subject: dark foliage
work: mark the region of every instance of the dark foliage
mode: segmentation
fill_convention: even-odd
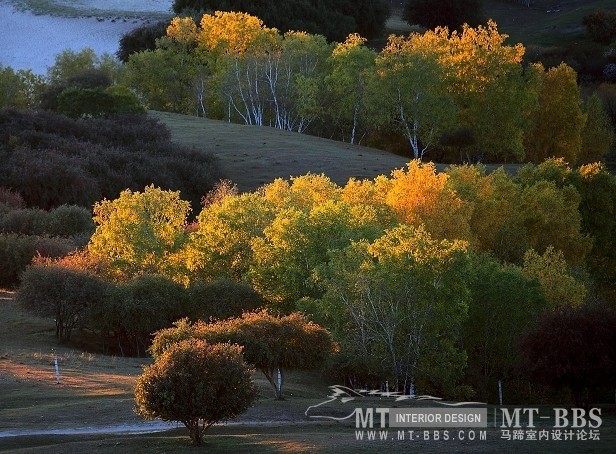
[[[198,282],[192,285],[187,289],[189,297],[191,309],[191,313],[190,318],[194,319],[207,320],[211,318],[218,319],[222,319],[241,316],[243,312],[252,311],[261,307],[265,304],[261,296],[257,293],[248,285],[228,279],[222,279],[210,282]]]
[[[43,257],[56,258],[63,257],[78,247],[77,242],[71,238],[56,238],[22,235],[14,233],[0,233],[0,287],[12,287],[19,283],[21,275],[36,257]]]
[[[46,211],[38,209],[20,209],[10,211],[3,215],[0,215],[0,232],[7,233],[16,233],[24,235],[43,235],[65,237],[70,237],[81,234],[91,234],[94,230],[94,225],[90,212],[83,207],[63,205],[51,211]]]
[[[201,199],[221,177],[217,162],[211,154],[178,146],[171,142],[169,130],[157,121],[143,116],[117,116],[106,119],[71,119],[55,113],[8,110],[1,110],[0,115],[0,137],[7,140],[0,140],[0,187],[10,187],[23,198],[28,206],[48,209],[66,204],[91,208],[93,203],[104,198],[115,199],[123,189],[141,190],[150,183],[165,189],[181,191],[182,198],[191,201],[193,207],[198,207]]]
[[[155,275],[144,275],[134,280],[117,285],[101,305],[93,307],[89,314],[88,326],[101,333],[108,351],[125,356],[144,356],[151,342],[152,336],[155,331],[171,326],[174,321],[186,315],[188,311],[185,288],[164,277]]]
[[[543,316],[536,327],[527,333],[520,343],[520,352],[522,359],[522,369],[536,382],[555,387],[564,386],[571,390],[577,407],[589,407],[595,400],[598,389],[603,386],[612,387],[616,376],[616,311],[607,305],[596,303],[575,308],[564,307],[556,311],[547,313]]]
[[[156,23],[142,26],[132,30],[122,36],[119,43],[119,49],[116,54],[119,60],[126,63],[132,53],[156,49],[156,39],[166,35],[166,29],[169,22],[161,21]]]
[[[187,12],[238,11],[249,13],[262,19],[267,26],[278,28],[282,33],[291,30],[300,30],[315,34],[325,35],[329,41],[343,41],[348,34],[355,32],[369,39],[379,37],[383,33],[386,20],[389,14],[388,4],[380,0],[291,0],[283,2],[278,2],[274,0],[265,0],[257,2],[246,0],[175,0],[173,6],[175,13]]]
[[[597,10],[583,18],[583,23],[586,27],[589,34],[594,41],[604,44],[608,44],[616,39],[616,11]]]
[[[403,18],[411,25],[418,24],[428,28],[432,29],[438,26],[446,26],[451,30],[455,30],[465,23],[472,26],[477,26],[483,19],[482,14],[483,0],[408,0],[404,7]]]
[[[25,271],[17,297],[17,301],[28,311],[43,316],[54,318],[56,325],[56,335],[60,342],[69,341],[74,328],[80,325],[83,320],[83,316],[87,308],[100,305],[105,298],[108,288],[108,284],[95,276],[82,271],[78,271],[57,266],[39,266],[30,267]]]

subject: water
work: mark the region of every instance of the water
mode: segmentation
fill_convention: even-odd
[[[2,26],[0,33],[0,64],[18,69],[30,69],[37,74],[45,74],[48,66],[53,65],[55,55],[67,49],[79,51],[87,47],[94,49],[97,54],[107,53],[114,54],[118,51],[120,37],[127,32],[148,22],[145,16],[141,18],[116,16],[104,17],[101,13],[96,17],[86,17],[94,6],[99,14],[104,7],[116,13],[129,15],[168,12],[171,6],[172,0],[129,0],[121,2],[117,0],[105,1],[82,0],[74,2],[55,0],[56,4],[69,3],[84,15],[80,17],[62,17],[46,15],[36,15],[28,11],[18,11],[9,0],[0,0],[0,22]]]

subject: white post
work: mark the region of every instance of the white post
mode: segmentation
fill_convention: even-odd
[[[282,384],[282,376],[280,368],[278,368],[277,373],[277,383],[278,391],[279,395],[280,395]]]
[[[54,363],[55,375],[56,383],[58,384],[62,383],[61,382],[59,371],[58,361],[57,356],[54,356]]]
[[[498,381],[499,397],[499,405],[502,406],[503,404],[502,386],[502,380],[500,380]]]

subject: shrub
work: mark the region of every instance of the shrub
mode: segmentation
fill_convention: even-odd
[[[181,191],[183,197],[198,207],[201,198],[221,176],[217,161],[211,154],[178,146],[171,142],[169,130],[159,122],[143,115],[121,115],[102,119],[73,119],[51,112],[21,112],[13,110],[0,110],[0,137],[11,137],[9,142],[0,141],[0,187],[9,187],[21,194],[27,206],[47,209],[67,204],[91,208],[95,202],[104,198],[115,199],[124,189],[141,190],[147,185],[153,184],[168,189]],[[119,99],[124,96],[118,87],[119,93]]]
[[[101,332],[108,346],[116,346],[122,356],[144,356],[151,342],[151,337],[154,332],[172,325],[173,321],[185,316],[188,311],[186,306],[185,291],[183,287],[164,277],[155,275],[145,275],[131,281],[117,285],[110,293],[104,304],[93,308],[89,313],[90,325]]]
[[[21,274],[31,262],[36,253],[36,237],[24,236],[16,234],[0,234],[0,286],[12,286],[18,283]]]
[[[121,37],[119,44],[119,49],[116,55],[122,62],[127,63],[131,54],[136,52],[140,52],[148,50],[154,50],[156,47],[156,39],[166,36],[166,31],[168,24],[168,22],[161,21],[156,23],[139,27],[128,32]]]
[[[318,325],[307,320],[299,312],[282,317],[274,317],[266,311],[259,312],[245,313],[241,317],[208,324],[201,322],[190,325],[187,320],[180,320],[174,326],[156,333],[150,351],[155,358],[159,358],[176,343],[191,338],[201,339],[211,343],[222,342],[232,342],[243,346],[246,360],[262,372],[271,384],[277,401],[284,398],[282,390],[284,371],[290,369],[307,370],[317,368],[323,364],[333,349],[332,339],[328,331]]]
[[[20,209],[25,208],[25,202],[22,196],[18,193],[10,189],[0,187],[0,205],[3,205],[9,209]]]
[[[54,238],[23,235],[12,233],[0,234],[0,286],[12,286],[19,283],[21,274],[25,271],[28,265],[37,257],[46,258],[59,258],[64,256],[77,249],[78,245],[74,239],[66,238]]]
[[[191,318],[196,319],[207,320],[211,318],[222,319],[241,316],[243,312],[249,312],[264,306],[264,299],[248,285],[228,279],[221,279],[210,282],[205,282],[201,281],[192,285],[187,289],[191,307]]]
[[[49,221],[47,230],[42,233],[53,236],[70,237],[83,234],[90,235],[94,232],[95,227],[91,214],[87,209],[73,205],[61,205],[48,213]]]
[[[208,345],[205,341],[191,340],[176,344],[171,348],[152,365],[145,368],[135,387],[135,399],[138,406],[138,413],[148,419],[159,418],[165,421],[181,421],[189,430],[190,436],[194,444],[200,444],[205,430],[213,424],[221,420],[235,418],[248,409],[256,397],[256,388],[251,378],[251,371],[242,358],[242,348],[236,345],[222,344]]]
[[[108,286],[104,281],[86,272],[67,269],[59,266],[32,266],[27,269],[23,276],[22,282],[17,295],[17,301],[28,311],[43,316],[54,317],[56,326],[56,335],[60,342],[69,341],[74,328],[82,322],[82,317],[87,308],[101,304],[105,298]]]
[[[589,34],[594,41],[605,44],[609,44],[616,36],[616,12],[602,10],[598,10],[588,15],[583,18],[583,23],[586,27]]]
[[[0,231],[4,233],[15,233],[25,235],[41,235],[45,234],[49,223],[49,215],[46,211],[38,209],[19,209],[10,211],[1,217],[0,218]]]
[[[520,350],[522,358],[521,368],[534,381],[556,387],[563,386],[571,389],[577,407],[589,407],[596,399],[596,393],[599,387],[613,385],[613,378],[616,374],[616,312],[606,304],[587,304],[576,308],[563,307],[553,312],[546,313],[535,327],[527,333],[520,343]]]

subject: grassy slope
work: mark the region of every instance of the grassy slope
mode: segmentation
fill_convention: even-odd
[[[597,9],[609,9],[616,10],[616,2],[612,0],[534,0],[530,9],[516,2],[500,0],[485,0],[485,15],[495,20],[499,26],[500,31],[510,35],[509,43],[536,44],[546,46],[558,46],[576,43],[589,42],[582,21],[583,17]]]
[[[510,35],[508,42],[513,43],[521,42],[526,45],[557,46],[575,43],[580,44],[589,41],[582,23],[583,17],[597,9],[616,10],[616,2],[612,0],[533,0],[531,7],[526,7],[514,0],[484,0],[484,12],[486,19],[490,18],[496,21],[501,32]],[[392,15],[387,23],[388,33],[403,34],[419,30],[417,26],[411,27],[400,18],[401,9],[392,9]]]
[[[403,167],[410,159],[375,149],[270,128],[231,124],[225,122],[163,112],[151,112],[171,129],[174,142],[214,152],[220,159],[223,172],[236,183],[241,191],[251,191],[277,177],[286,178],[303,175],[309,172],[317,174],[324,173],[338,184],[345,184],[350,177],[365,178],[372,178],[380,174],[388,174],[395,168]]]

